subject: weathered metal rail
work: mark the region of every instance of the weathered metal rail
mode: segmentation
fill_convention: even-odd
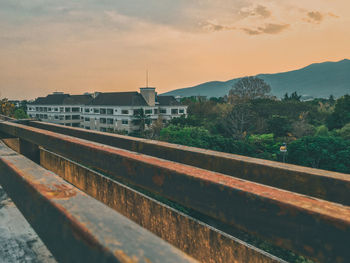
[[[201,168],[268,185],[278,188],[287,190],[346,205],[350,205],[350,176],[339,173],[281,163],[259,159],[207,150],[162,142],[114,134],[109,134],[96,131],[92,131],[84,129],[67,127],[48,123],[33,121],[27,121],[26,124],[38,128],[108,145],[128,150]]]
[[[125,263],[136,262],[142,262],[146,263],[153,262],[197,262],[181,251],[176,249],[158,237],[147,231],[135,223],[82,192],[53,173],[48,171],[0,143],[0,182],[29,222],[59,262],[121,262]]]
[[[348,246],[350,239],[350,207],[314,198],[243,180],[195,167],[147,156],[105,145],[14,123],[2,122],[0,126],[0,131],[41,146],[64,157],[103,172],[111,178],[122,180],[167,198],[184,206],[199,212],[227,226],[224,230],[229,234],[232,228],[239,228],[268,240],[277,245],[292,250],[321,262],[345,262],[350,256]],[[339,179],[346,179],[346,175],[340,175]]]

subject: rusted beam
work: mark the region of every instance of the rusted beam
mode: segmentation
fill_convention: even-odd
[[[311,196],[329,201],[350,205],[350,176],[345,174],[287,164],[242,156],[173,144],[157,141],[149,140],[114,134],[109,134],[101,132],[69,127],[35,121],[26,123],[31,126],[92,141],[161,158],[217,172],[279,188]]]
[[[49,150],[82,164],[102,171],[111,177],[123,180],[152,192],[163,196],[186,207],[190,208],[221,222],[225,223],[228,227],[233,226],[257,235],[275,244],[314,259],[319,262],[345,262],[350,256],[348,245],[350,241],[350,207],[321,200],[270,187],[198,168],[135,153],[120,149],[35,128],[13,123],[0,123],[0,130],[12,135],[20,136],[33,143],[43,146]]]
[[[163,239],[201,262],[212,263],[241,262],[247,262],[248,258],[250,263],[275,263],[284,261],[251,246],[229,235],[217,230],[157,201],[103,175],[51,152],[41,148],[40,157],[40,164],[45,168],[53,172],[83,191],[129,218],[138,224],[154,233]]]
[[[0,143],[0,183],[59,262],[121,262],[125,263],[136,262],[174,262],[197,262],[130,220],[74,187],[58,176],[37,165],[33,162],[9,149],[4,144]]]

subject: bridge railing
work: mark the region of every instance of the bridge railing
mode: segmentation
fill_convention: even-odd
[[[42,129],[16,123],[1,122],[0,131],[41,147],[40,152],[40,162],[42,166],[54,172],[82,190],[138,223],[195,258],[203,262],[232,262],[228,259],[240,258],[242,263],[248,257],[250,262],[266,262],[281,261],[238,240],[233,237],[237,231],[244,231],[276,245],[306,256],[320,262],[345,262],[349,255],[350,209],[342,198],[349,193],[343,189],[350,189],[347,175],[263,161],[255,159],[145,140],[116,135],[112,135],[35,122],[28,124]],[[318,184],[309,196],[300,194],[295,191],[278,189],[279,173],[289,177],[289,183],[293,185],[310,184]],[[150,198],[149,194],[162,198],[190,212],[193,218]],[[264,185],[258,180],[251,180],[256,177],[270,178],[272,182]],[[207,261],[202,255],[208,256],[204,251],[210,251]],[[218,164],[224,164],[227,174]],[[317,193],[322,199],[313,198]],[[191,157],[198,159],[195,164]],[[132,189],[124,184],[137,189]]]

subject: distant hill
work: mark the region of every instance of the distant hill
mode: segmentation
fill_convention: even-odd
[[[332,94],[336,97],[339,97],[347,93],[350,94],[350,60],[346,59],[338,62],[328,62],[313,64],[298,70],[281,73],[271,74],[260,74],[256,76],[263,79],[270,85],[272,89],[271,93],[278,97],[282,97],[286,92],[291,93],[295,91],[299,94],[305,96],[310,96],[320,98],[325,98]],[[236,78],[225,82],[215,81],[204,83],[196,86],[174,90],[161,95],[169,95],[186,97],[191,96],[197,96],[218,97],[226,95],[232,87],[240,78]]]

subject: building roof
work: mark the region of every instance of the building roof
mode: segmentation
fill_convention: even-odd
[[[34,105],[81,105],[89,103],[92,99],[92,95],[79,95],[59,94],[50,94],[45,97],[39,97],[33,102],[29,104]]]
[[[156,100],[159,104],[157,105],[164,106],[178,106],[183,105],[175,99],[174,96],[157,96]]]
[[[88,104],[91,105],[95,105],[104,106],[102,105],[111,106],[148,106],[148,105],[142,96],[142,95],[137,92],[114,92],[112,93],[99,93],[94,100],[93,100]]]

